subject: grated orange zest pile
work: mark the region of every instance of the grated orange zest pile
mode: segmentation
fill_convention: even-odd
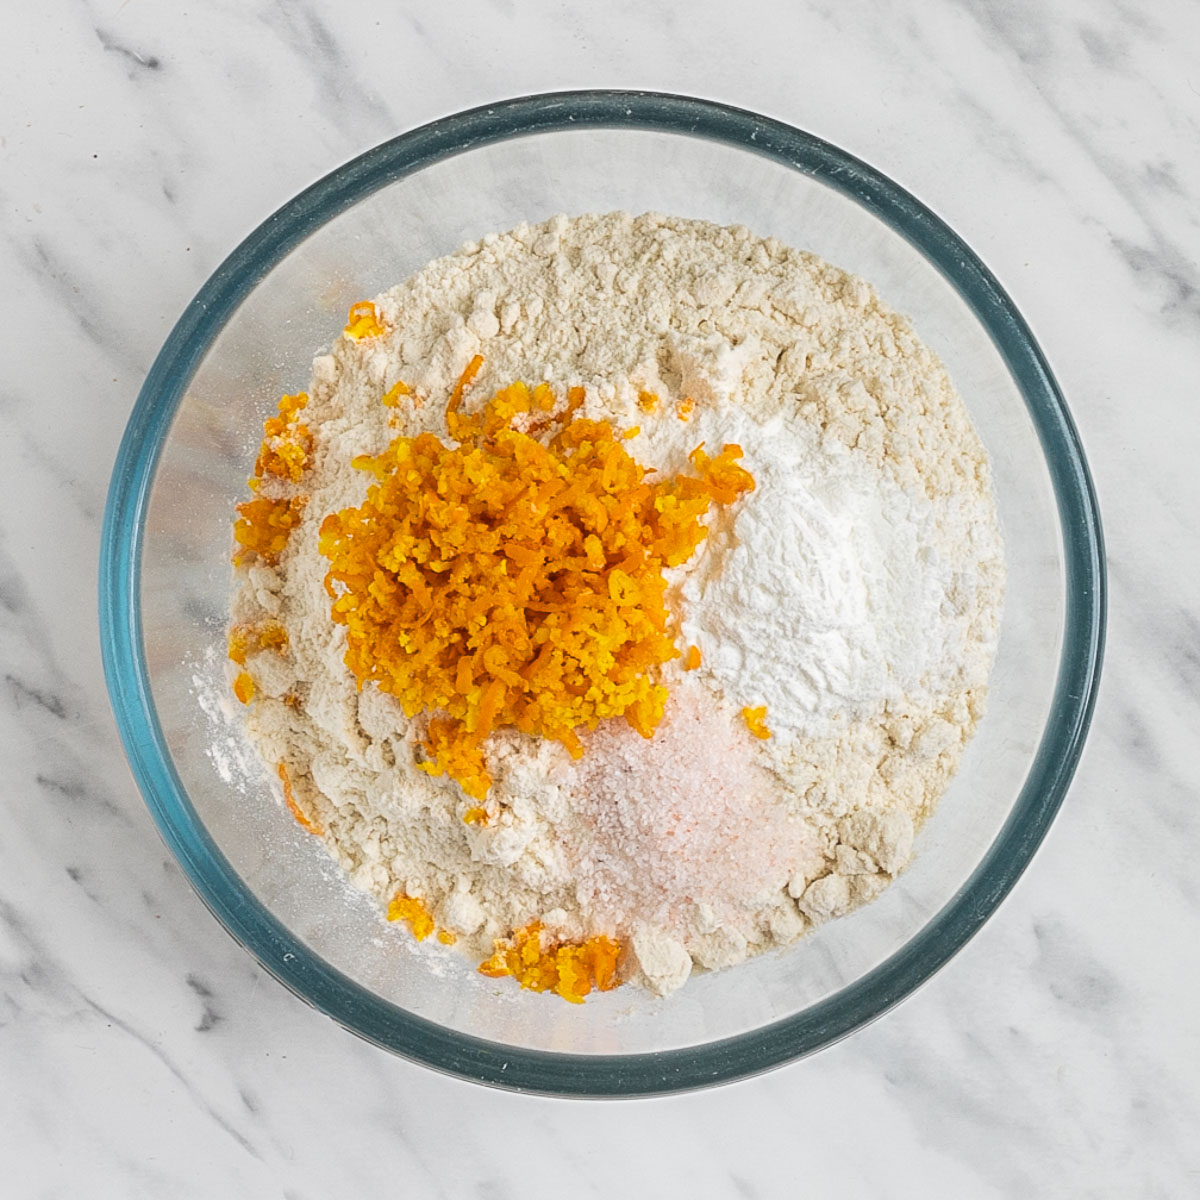
[[[765,723],[767,709],[765,705],[756,707],[745,707],[741,710],[743,718],[750,733],[755,737],[762,740],[770,738],[771,734]]]
[[[299,805],[295,797],[285,762],[280,761],[277,766],[277,772],[282,784],[285,803],[289,811],[297,822],[303,829],[316,836],[323,837],[325,832],[320,823],[306,815]]]
[[[621,947],[619,943],[604,935],[598,935],[579,943],[561,943],[548,938],[539,922],[534,922],[513,934],[512,939],[497,939],[493,956],[477,967],[480,973],[493,978],[513,976],[523,988],[539,992],[552,991],[572,1003],[580,1003],[593,990],[608,991],[618,986],[617,965]]]
[[[429,711],[425,771],[451,775],[473,799],[484,799],[492,783],[482,743],[502,726],[561,741],[576,758],[583,752],[576,731],[620,715],[643,736],[651,737],[662,713],[667,691],[651,677],[654,669],[678,655],[668,624],[663,569],[686,562],[707,532],[701,521],[713,503],[728,503],[754,487],[753,477],[736,463],[741,448],[728,445],[713,459],[699,446],[691,457],[698,476],[680,475],[651,483],[608,422],[572,418],[585,397],[582,387],[569,389],[562,427],[546,444],[510,426],[516,414],[557,411],[558,399],[546,383],[531,390],[520,381],[500,390],[473,416],[459,411],[464,392],[483,361],[473,358],[447,403],[446,418],[453,446],[428,433],[395,439],[381,455],[354,460],[376,478],[363,505],[328,515],[320,529],[320,550],[331,562],[326,578],[333,620],[347,628],[346,662],[361,686],[369,680],[399,699],[409,717]]]
[[[297,414],[308,404],[308,396],[304,392],[293,395],[284,395],[278,403],[278,415],[267,419],[264,425],[264,436],[254,468],[254,479],[261,479],[266,473],[294,483],[299,481],[312,455],[313,437],[308,427],[297,419]]]
[[[374,303],[368,299],[353,304],[349,311],[345,334],[356,341],[364,338],[377,336],[385,332],[386,326],[382,321]]]

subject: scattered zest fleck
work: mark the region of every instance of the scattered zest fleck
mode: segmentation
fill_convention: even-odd
[[[598,935],[580,943],[557,942],[545,934],[540,923],[535,922],[512,934],[512,939],[498,939],[495,943],[495,953],[477,968],[480,973],[493,978],[513,976],[523,988],[539,992],[550,991],[573,1003],[580,1003],[592,990],[607,991],[619,986],[617,963],[621,948],[619,943],[604,935]]]
[[[641,431],[640,426],[632,426],[622,434],[624,440],[630,440],[639,435]]]
[[[373,301],[366,300],[355,303],[349,310],[348,321],[344,333],[354,340],[377,336],[385,332],[385,327],[380,318]]]
[[[763,740],[768,739],[771,735],[765,723],[767,709],[765,705],[756,707],[743,707],[742,715],[749,731],[754,737]]]
[[[694,409],[695,401],[690,397],[686,397],[678,403],[676,410],[679,419],[685,421],[689,419]]]
[[[410,396],[413,394],[412,388],[402,381],[397,381],[382,397],[381,402],[384,406],[391,407],[396,407],[399,403],[401,397]]]
[[[319,837],[323,837],[325,832],[322,826],[303,811],[296,800],[287,769],[285,763],[281,761],[277,767],[277,772],[282,784],[285,803],[290,812],[299,825],[308,832]]]
[[[475,354],[464,369],[451,392],[448,402],[446,412],[447,420],[452,436],[459,437],[459,432],[452,414],[456,415],[466,390],[480,370],[484,361],[482,355]],[[456,418],[463,431],[470,433],[470,424],[461,418]]]
[[[394,922],[402,920],[407,922],[413,935],[418,941],[422,941],[435,930],[435,922],[421,899],[409,896],[402,892],[396,894],[390,902],[387,911],[387,919]]]
[[[267,565],[274,565],[285,547],[291,532],[299,523],[306,500],[304,496],[276,500],[263,497],[250,500],[237,505],[236,510],[239,516],[234,525],[234,538],[236,545],[233,558],[234,565],[245,565],[259,559]]]
[[[487,809],[481,806],[472,806],[464,813],[463,818],[464,823],[468,825],[480,824],[486,826],[489,819]]]
[[[260,625],[244,624],[233,627],[228,633],[228,658],[239,666],[244,666],[248,654],[262,650],[274,650],[282,654],[287,650],[289,639],[286,629],[277,622],[267,622]]]
[[[659,402],[659,397],[655,393],[643,390],[638,392],[638,406],[641,411],[648,414],[653,412],[658,408]]]
[[[436,923],[422,899],[400,892],[393,897],[388,906],[386,918],[390,921],[405,921],[416,940],[423,941],[436,930],[436,935],[439,942],[447,946],[455,944],[458,939],[455,933],[446,929],[436,929]]]
[[[248,705],[255,696],[256,688],[252,677],[248,672],[242,671],[236,677],[233,683],[233,691],[236,698],[244,705]]]
[[[266,474],[295,483],[299,482],[310,460],[313,447],[313,437],[307,426],[298,420],[297,415],[308,403],[308,395],[302,392],[294,395],[284,395],[279,402],[277,415],[267,419],[264,425],[264,436],[254,468],[254,479],[250,482],[251,490],[257,490],[259,480]]]
[[[685,671],[692,671],[698,668],[701,664],[702,659],[700,649],[694,645],[690,645],[686,653],[684,661],[684,667]]]
[[[278,403],[277,414],[264,422],[264,435],[248,486],[252,493],[258,493],[265,478],[271,477],[285,484],[297,484],[311,462],[314,440],[309,428],[298,420],[298,414],[308,403],[308,395],[302,392],[294,395],[284,395]],[[235,520],[233,564],[240,566],[259,560],[268,565],[274,565],[285,546],[292,530],[299,522],[306,500],[303,495],[286,498],[257,496],[234,507],[239,517]],[[229,656],[239,663],[243,660],[235,657],[232,641]]]

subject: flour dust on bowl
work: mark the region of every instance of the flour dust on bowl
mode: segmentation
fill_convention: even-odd
[[[858,161],[792,128],[706,102],[637,93],[574,93],[523,99],[447,119],[382,145],[297,197],[233,253],[182,318],[148,376],[117,464],[106,519],[101,595],[109,687],[134,771],[165,838],[216,915],[283,983],[372,1042],[482,1082],[562,1094],[641,1094],[701,1086],[755,1072],[822,1047],[884,1011],[942,965],[991,912],[1029,860],[1065,792],[1090,716],[1103,635],[1103,556],[1094,497],[1070,418],[1039,351],[1008,298],[967,247],[911,197]],[[230,521],[239,503],[238,564],[231,623]]]

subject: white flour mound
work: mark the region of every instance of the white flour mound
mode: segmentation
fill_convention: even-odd
[[[660,216],[617,214],[554,220],[486,238],[432,264],[376,301],[389,332],[357,343],[344,337],[315,362],[304,419],[315,436],[315,461],[302,482],[308,505],[278,564],[237,573],[233,622],[280,621],[290,634],[287,654],[264,650],[246,660],[259,696],[246,712],[247,730],[267,764],[286,763],[299,805],[326,830],[326,844],[357,884],[385,900],[399,891],[419,897],[470,954],[490,954],[492,941],[536,919],[564,940],[613,933],[630,947],[624,971],[663,994],[683,983],[693,967],[726,967],[878,895],[910,858],[914,831],[941,795],[980,716],[998,631],[1005,573],[986,456],[942,365],[863,280],[747,230]],[[359,692],[344,662],[345,630],[331,622],[317,538],[325,514],[363,501],[370,479],[350,459],[383,451],[392,437],[429,430],[445,438],[444,401],[473,354],[485,360],[464,404],[468,409],[515,379],[588,389],[581,415],[642,431],[625,445],[637,460],[664,473],[684,470],[693,447],[740,443],[756,491],[710,516],[710,537],[668,580],[679,648],[698,646],[703,664],[685,678],[677,661],[662,670],[673,697],[659,735],[648,744],[611,722],[592,736],[578,766],[559,744],[502,730],[487,747],[493,777],[487,825],[463,823],[470,802],[453,781],[417,771],[414,756],[426,725],[372,685]],[[770,739],[752,739],[738,710],[765,705]],[[397,409],[379,402],[398,379],[416,389]],[[653,413],[638,407],[642,390],[661,398]],[[686,421],[676,411],[685,398],[695,403]],[[288,487],[269,479],[264,496]]]

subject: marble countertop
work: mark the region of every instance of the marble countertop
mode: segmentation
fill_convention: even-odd
[[[0,384],[0,749],[0,1193],[15,1197],[442,1197],[661,1196],[1180,1196],[1200,1194],[1200,870],[1200,786],[1193,740],[1200,721],[1200,557],[1197,553],[1200,342],[1200,9],[1184,0],[975,0],[887,5],[876,0],[570,4],[522,0],[346,5],[321,0],[159,6],[142,0],[50,0],[4,10],[9,57],[0,79],[0,266],[4,372]],[[169,328],[204,279],[240,238],[294,192],[366,147],[441,114],[522,92],[584,86],[642,87],[707,95],[796,123],[871,162],[926,201],[980,252],[1029,318],[1069,398],[1096,476],[1109,541],[1112,608],[1105,679],[1090,740],[1064,809],[1033,865],[990,923],[944,971],[884,1019],[812,1059],[709,1093],[637,1102],[573,1103],[502,1094],[436,1075],[363,1044],[282,990],[211,919],[163,848],[123,761],[100,672],[94,580],[101,515],[113,457],[140,382]]]

